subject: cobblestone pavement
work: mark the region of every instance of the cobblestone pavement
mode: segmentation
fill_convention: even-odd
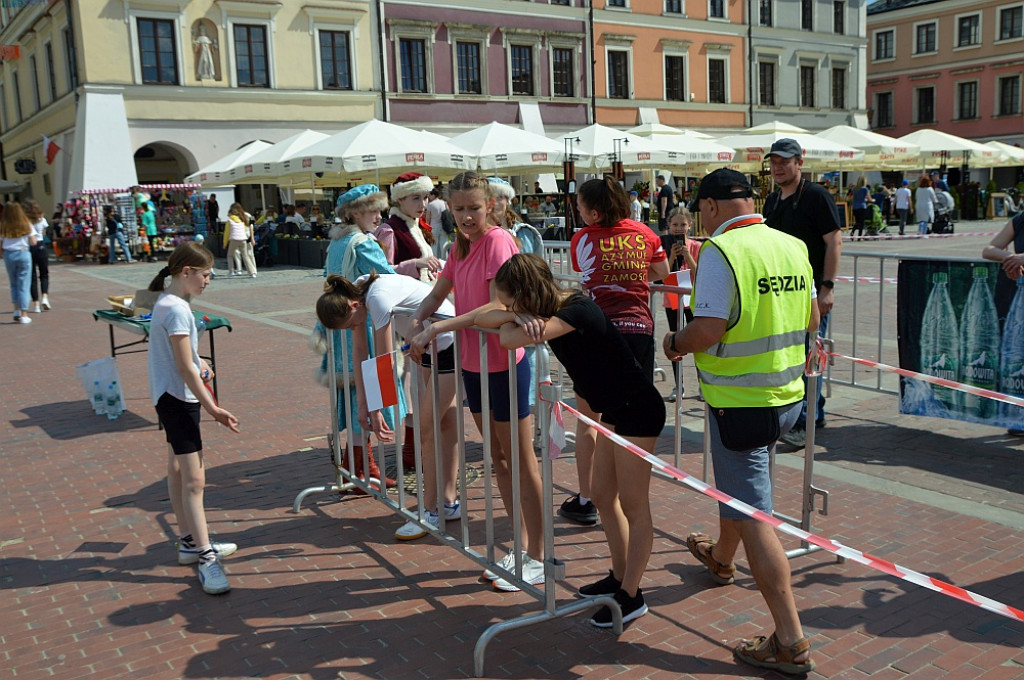
[[[0,525],[3,597],[0,601],[0,678],[452,678],[473,676],[473,646],[488,625],[537,612],[537,602],[525,594],[500,594],[481,584],[477,564],[430,537],[402,545],[392,539],[400,520],[371,498],[313,495],[297,515],[290,508],[299,490],[332,481],[325,436],[328,425],[328,394],[311,381],[318,360],[305,345],[322,279],[318,271],[280,267],[260,272],[259,278],[218,278],[194,306],[230,317],[234,332],[217,334],[221,402],[241,418],[241,435],[205,423],[209,484],[205,501],[213,533],[241,547],[225,564],[234,589],[223,597],[203,594],[191,568],[176,565],[165,481],[165,450],[147,394],[144,353],[117,358],[128,410],[115,422],[93,414],[73,367],[109,353],[108,328],[90,316],[108,296],[144,287],[160,265],[53,264],[52,309],[27,326],[0,323],[5,370],[0,375],[2,490]],[[836,384],[816,457],[817,485],[830,490],[829,515],[816,515],[815,530],[830,538],[1024,609],[1024,443],[992,427],[899,415],[895,396]],[[779,677],[735,663],[729,647],[735,640],[771,630],[771,620],[741,555],[735,586],[715,588],[684,547],[690,529],[716,530],[714,502],[658,478],[651,486],[657,536],[643,591],[652,610],[618,637],[588,625],[589,612],[502,633],[487,648],[486,675],[497,678],[694,678]],[[794,592],[819,665],[811,678],[1024,678],[1024,625],[819,552],[792,561]],[[566,563],[567,578],[555,591],[560,605],[573,601],[571,591],[609,568],[601,530],[555,522],[556,556]],[[991,237],[981,236],[846,245],[847,252],[975,255]],[[691,362],[684,373],[689,392],[681,404],[682,468],[700,474],[701,414]],[[839,284],[834,324],[837,349],[850,353],[854,328],[861,329],[858,355],[874,358],[878,344],[863,341],[872,323],[866,316],[853,323],[854,285]],[[778,457],[779,510],[798,516],[801,458],[789,452]],[[571,449],[554,463],[555,505],[576,486]],[[877,283],[857,286],[858,312],[895,306],[895,285],[880,298]],[[470,485],[470,533],[479,548],[483,542],[482,479]],[[670,456],[674,429],[670,419],[656,452]],[[994,232],[997,222],[958,224],[959,232]],[[895,327],[889,325],[882,352],[895,345]],[[853,257],[846,257],[842,274],[853,274]],[[874,386],[875,375],[858,371],[859,379]]]

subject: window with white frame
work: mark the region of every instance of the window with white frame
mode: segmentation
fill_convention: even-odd
[[[831,108],[836,109],[846,109],[847,75],[849,66],[845,65],[833,65],[831,69]]]
[[[892,60],[895,56],[895,29],[877,30],[874,35],[874,61]]]
[[[814,31],[814,19],[813,12],[814,0],[801,0],[800,4],[801,20],[801,30]]]
[[[686,69],[686,57],[679,55],[665,55],[664,59],[665,65],[665,99],[668,101],[687,101]]]
[[[465,94],[482,94],[481,63],[481,47],[480,42],[456,41],[455,49],[456,53],[456,64],[458,93]]]
[[[846,3],[844,0],[833,0],[833,32],[840,35],[845,33]]]
[[[709,0],[708,12],[709,18],[725,18],[725,4],[724,0]]]
[[[931,20],[930,22],[922,23],[915,25],[915,54],[934,53],[937,49],[937,22]]]
[[[232,27],[236,82],[239,87],[270,88],[270,73],[268,34],[267,26],[259,24],[234,23]]]
[[[38,111],[42,108],[41,93],[39,80],[37,56],[34,54],[29,57],[29,67],[31,71],[31,75],[33,92],[34,111]]]
[[[609,49],[606,54],[608,77],[608,97],[618,99],[628,99],[630,95],[630,84],[629,51],[620,49]]]
[[[758,100],[760,105],[772,107],[776,106],[777,80],[777,70],[778,64],[776,60],[760,60],[758,63]]]
[[[758,10],[759,16],[759,25],[767,27],[773,26],[773,0],[759,0]]]
[[[354,89],[352,77],[351,48],[351,32],[341,30],[322,30],[318,30],[321,74],[321,82],[323,89],[349,90]]]
[[[1018,6],[1005,7],[998,9],[998,40],[1005,40],[1020,39],[1024,34],[1024,5],[1016,5]]]
[[[935,89],[932,85],[915,89],[914,95],[915,103],[915,124],[929,124],[935,122]]]
[[[998,94],[997,115],[1003,116],[1018,115],[1021,113],[1021,85],[1022,75],[1017,75],[1000,77],[997,84]]]
[[[966,47],[980,45],[981,41],[981,13],[959,16],[956,23],[957,27],[956,47]]]
[[[141,82],[145,84],[176,85],[180,84],[179,77],[175,24],[173,20],[140,16],[136,18],[138,49],[138,56],[141,72]]]
[[[682,0],[665,0],[665,13],[670,14],[681,14],[683,11],[683,4]]]
[[[728,99],[728,62],[727,58],[717,57],[708,57],[708,99],[709,103],[727,103]]]
[[[427,54],[426,43],[425,39],[399,38],[399,59],[401,75],[401,91],[408,92],[424,93],[428,92],[427,77]]]
[[[978,81],[963,81],[957,83],[956,94],[957,92],[957,120],[969,120],[978,118]]]
[[[391,38],[394,45],[394,51],[397,91],[413,93],[430,93],[434,91],[433,54],[433,45],[438,25],[431,22],[415,20],[389,20],[389,25]]]
[[[626,0],[606,0],[606,7],[626,8],[627,6]]]
[[[874,128],[886,128],[894,126],[893,94],[890,90],[886,92],[879,92],[875,94]]]
[[[58,96],[57,92],[56,75],[56,70],[52,42],[47,42],[44,47],[49,93],[51,102],[56,100]]]
[[[573,48],[552,46],[551,51],[552,75],[552,95],[556,97],[575,97],[575,92],[576,52]]]

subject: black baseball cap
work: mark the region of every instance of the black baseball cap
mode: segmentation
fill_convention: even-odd
[[[802,157],[802,149],[799,143],[795,140],[791,138],[783,138],[775,141],[771,147],[769,153],[766,158],[773,155],[783,158]]]
[[[701,181],[696,195],[691,201],[688,207],[691,212],[699,212],[699,201],[703,199],[730,200],[730,199],[747,198],[753,196],[753,189],[746,176],[739,172],[728,168],[720,168],[706,175]]]

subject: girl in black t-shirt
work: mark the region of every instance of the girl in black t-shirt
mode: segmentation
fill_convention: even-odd
[[[499,269],[495,278],[497,295],[508,311],[487,311],[476,318],[477,325],[500,329],[501,345],[508,349],[546,341],[571,378],[577,395],[586,399],[611,429],[647,451],[653,450],[666,420],[663,399],[636,360],[626,340],[600,308],[586,295],[559,289],[546,262],[535,254],[516,254]],[[593,500],[599,510],[612,558],[612,569],[605,579],[578,589],[581,596],[613,595],[621,607],[624,623],[647,613],[640,585],[652,549],[653,529],[649,500],[650,464],[603,437],[598,438],[593,471]],[[611,609],[604,607],[590,621],[597,627],[612,627]]]

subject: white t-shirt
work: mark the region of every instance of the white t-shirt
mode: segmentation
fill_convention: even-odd
[[[19,237],[9,238],[3,237],[0,242],[4,251],[10,251],[29,250],[29,235]]]
[[[41,244],[45,235],[45,231],[48,226],[48,223],[45,217],[40,217],[39,221],[32,224],[34,230],[36,235],[37,244]]]
[[[642,205],[638,199],[634,198],[630,205],[630,219],[637,221],[641,221],[642,217]]]
[[[412,314],[393,314],[394,308],[409,308],[415,310],[430,293],[433,286],[411,277],[397,274],[386,274],[380,276],[369,288],[365,301],[369,318],[375,329],[379,330],[393,322],[396,330],[403,339],[411,340],[413,323]],[[452,332],[440,334],[435,340],[438,351],[442,351],[453,345],[454,339]],[[455,309],[450,301],[444,300],[437,311],[438,314],[455,317]],[[357,286],[368,277],[364,276],[355,281]]]
[[[199,401],[186,385],[178,370],[171,346],[170,336],[189,335],[193,363],[199,371],[201,366],[198,350],[198,335],[194,316],[188,303],[180,297],[166,293],[159,296],[153,308],[150,328],[148,358],[148,368],[151,400],[154,406],[165,392],[180,400],[194,403]]]
[[[434,234],[438,234],[442,233],[442,216],[447,206],[443,199],[438,198],[430,201],[426,207],[429,217],[428,222]]]
[[[900,187],[896,192],[896,209],[909,209],[910,206],[911,192],[907,187]]]

